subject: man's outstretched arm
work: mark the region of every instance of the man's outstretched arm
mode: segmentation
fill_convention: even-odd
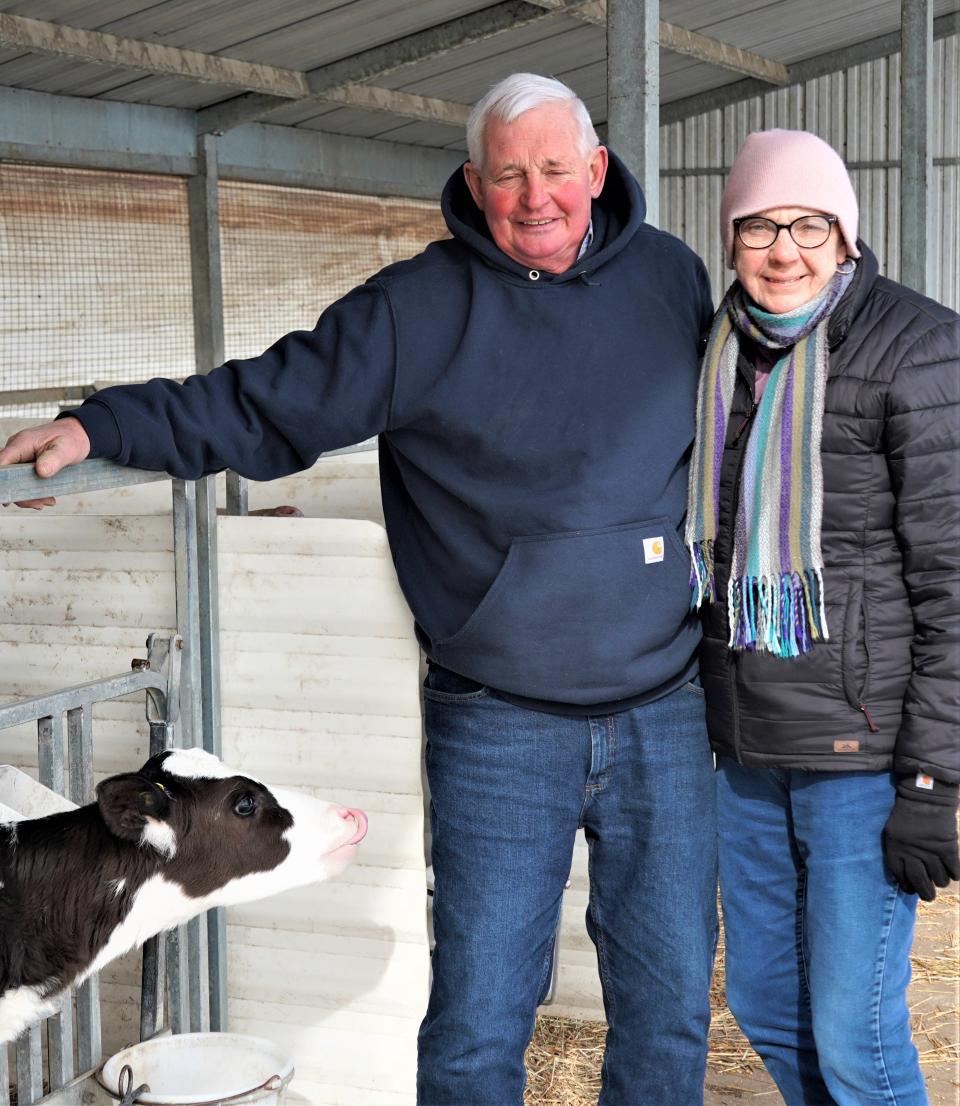
[[[206,375],[189,377],[183,384],[159,378],[140,384],[116,386],[95,394],[78,408],[50,424],[16,434],[0,454],[0,464],[37,459],[37,474],[47,476],[88,456],[103,457],[132,467],[165,472],[182,479],[194,479],[229,468],[252,479],[268,480],[310,467],[321,452],[364,440],[387,429],[395,369],[395,334],[392,313],[379,286],[371,282],[354,290],[326,310],[313,331],[291,332],[255,359],[228,362]],[[36,499],[26,503],[39,508],[48,501]]]

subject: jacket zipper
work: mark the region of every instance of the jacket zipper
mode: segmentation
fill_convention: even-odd
[[[868,693],[870,681],[870,626],[869,609],[867,603],[865,589],[861,594],[861,607],[864,625],[864,651],[866,658],[866,669],[858,703],[859,708],[863,713],[871,733],[879,733],[881,728],[876,724],[870,714],[865,700]]]
[[[733,729],[734,752],[736,762],[741,765],[743,764],[742,756],[739,707],[736,685],[736,659],[732,652],[728,650],[729,658],[729,678],[731,701],[731,717]]]
[[[863,712],[868,726],[871,733],[877,733],[881,731],[874,721],[865,702],[861,701],[858,704],[858,708]]]
[[[752,404],[751,409],[741,424],[736,431],[734,435],[733,441],[737,442],[749,425],[754,417],[758,409],[758,404],[755,400]]]

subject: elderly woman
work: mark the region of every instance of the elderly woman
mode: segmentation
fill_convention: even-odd
[[[714,321],[701,379],[687,527],[695,605],[706,605],[702,670],[711,740],[717,755],[721,882],[729,1005],[790,1106],[813,1104],[916,1106],[928,1102],[909,1028],[906,994],[916,903],[960,875],[955,816],[960,768],[957,737],[958,402],[960,389],[960,316],[878,273],[877,259],[857,237],[858,206],[844,164],[832,148],[809,132],[773,130],[750,135],[735,160],[722,200],[721,230],[727,258],[737,275]]]

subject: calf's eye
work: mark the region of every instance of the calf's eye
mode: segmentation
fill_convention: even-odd
[[[233,804],[233,809],[234,813],[241,817],[248,817],[254,814],[257,808],[256,800],[254,796],[248,792],[237,797]]]

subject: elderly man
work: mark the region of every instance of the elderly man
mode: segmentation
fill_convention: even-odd
[[[163,380],[105,390],[56,423],[15,435],[0,454],[2,464],[35,458],[41,476],[91,455],[191,478],[228,468],[262,481],[310,466],[322,452],[379,434],[383,504],[396,570],[429,662],[424,693],[435,880],[433,987],[419,1042],[418,1101],[424,1106],[520,1106],[524,1083],[523,1055],[550,973],[554,933],[577,827],[584,826],[590,851],[589,933],[596,945],[609,1027],[601,1102],[609,1106],[692,1106],[702,1100],[710,971],[715,939],[713,773],[695,659],[700,630],[690,614],[689,563],[678,537],[685,510],[699,343],[711,316],[704,267],[680,241],[645,224],[643,195],[625,167],[599,143],[584,105],[560,82],[521,73],[500,83],[476,106],[468,126],[469,162],[447,182],[441,205],[453,237],[379,273],[326,310],[313,331],[288,335],[255,360],[231,362],[181,385]]]

